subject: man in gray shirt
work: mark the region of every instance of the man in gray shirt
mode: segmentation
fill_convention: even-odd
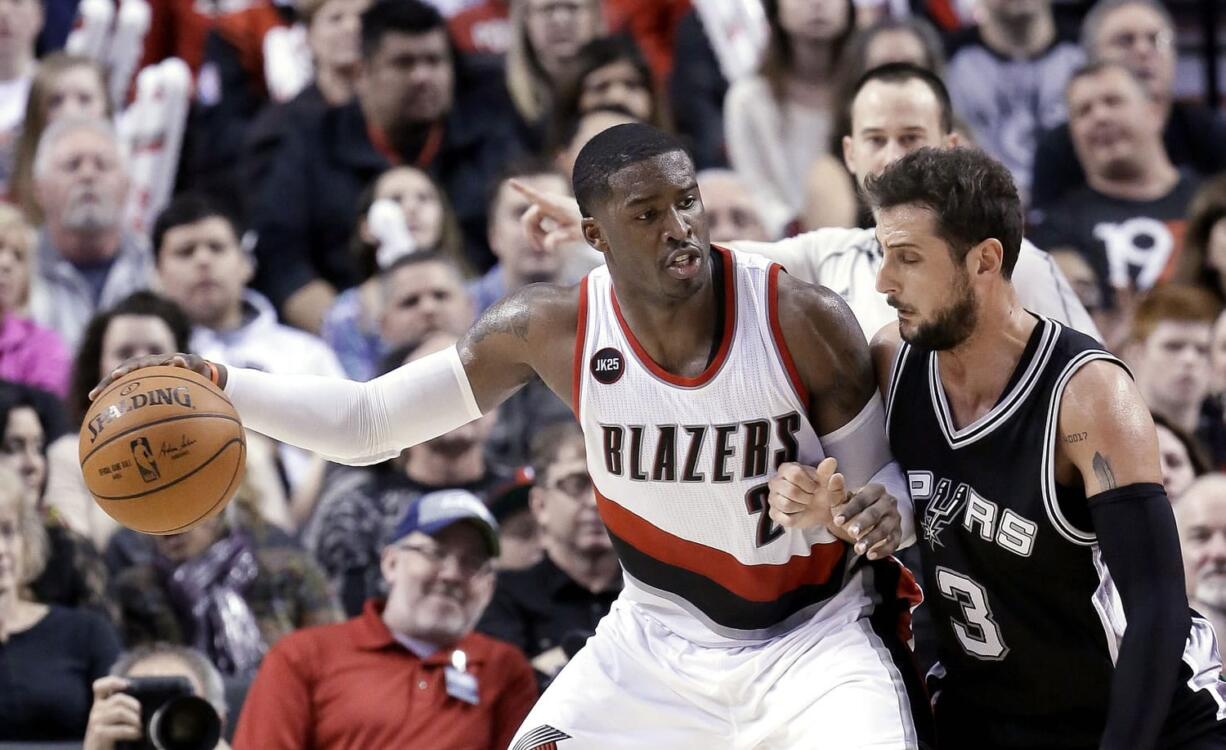
[[[39,232],[35,274],[31,296],[31,310],[35,320],[57,331],[70,349],[75,349],[83,330],[96,311],[107,308],[134,291],[150,287],[154,271],[153,257],[144,238],[124,228],[123,222],[129,179],[115,129],[105,120],[71,119],[54,122],[41,136],[34,163],[35,195],[46,217]]]

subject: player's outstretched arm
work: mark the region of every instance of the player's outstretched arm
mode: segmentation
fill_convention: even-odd
[[[834,502],[829,506],[830,531],[844,540],[857,542],[857,551],[873,552],[872,557],[881,557],[914,541],[914,518],[905,477],[892,457],[884,429],[884,408],[876,390],[876,380],[869,349],[860,326],[843,298],[826,288],[812,286],[780,273],[778,299],[784,338],[809,393],[809,414],[827,455],[836,461],[839,474],[851,492],[846,502]],[[797,474],[796,491],[773,493],[772,508],[788,527],[788,513],[809,523],[823,515],[804,514],[796,506],[819,496],[807,491],[821,487],[820,497],[829,496],[828,480],[821,481],[812,468],[807,479]]]
[[[1122,601],[1127,627],[1119,648],[1111,688],[1107,722],[1100,748],[1154,748],[1172,701],[1190,624],[1178,537],[1170,504],[1161,483],[1156,434],[1152,419],[1133,381],[1122,368],[1103,360],[1085,364],[1070,380],[1061,400],[1056,449],[1057,481],[1068,484],[1083,483],[1100,552]]]
[[[189,368],[209,377],[216,371],[216,381],[223,387],[247,427],[280,441],[307,449],[339,463],[368,464],[395,457],[402,449],[443,435],[497,406],[538,371],[559,393],[570,394],[566,378],[577,313],[577,290],[534,284],[519,290],[485,312],[459,344],[421,358],[367,383],[315,376],[278,374],[214,365],[192,355],[180,354],[137,359],[124,363],[94,390],[97,394],[115,379],[139,368],[167,364]]]

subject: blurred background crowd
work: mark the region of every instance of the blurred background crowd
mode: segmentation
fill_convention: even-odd
[[[106,750],[142,736],[140,704],[126,691],[131,676],[180,675],[214,708],[236,748],[504,747],[539,692],[589,636],[620,590],[620,571],[597,513],[580,431],[569,410],[538,381],[486,417],[374,467],[346,467],[250,433],[246,479],[225,513],[184,534],[150,538],[118,527],[87,495],[79,469],[76,437],[93,384],[123,359],[146,354],[189,351],[228,365],[367,380],[456,342],[478,314],[526,283],[574,283],[600,260],[579,242],[532,237],[521,220],[532,202],[512,181],[566,202],[575,155],[591,136],[618,123],[647,122],[679,134],[692,148],[713,242],[812,240],[798,266],[866,262],[871,282],[875,247],[857,185],[905,152],[924,146],[980,147],[1009,167],[1027,207],[1027,234],[1077,310],[1066,315],[1128,361],[1157,420],[1165,482],[1180,524],[1190,599],[1199,611],[1226,628],[1226,97],[1226,8],[1210,0],[319,0],[0,0],[0,528],[0,743],[39,742]],[[861,308],[871,289],[837,285],[819,269],[812,273]],[[873,80],[861,77],[887,63],[909,63]]]

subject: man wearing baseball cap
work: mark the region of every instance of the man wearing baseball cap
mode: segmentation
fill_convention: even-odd
[[[441,748],[505,747],[538,696],[531,668],[515,647],[472,631],[493,593],[493,560],[498,554],[497,523],[478,497],[460,489],[427,493],[407,508],[382,551],[381,566],[388,597],[369,600],[360,616],[341,624],[302,630],[283,639],[267,654],[244,704],[234,743],[235,750],[272,750],[311,747],[323,750],[360,747]]]

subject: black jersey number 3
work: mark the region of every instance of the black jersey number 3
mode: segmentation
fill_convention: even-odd
[[[1009,650],[1002,638],[998,625],[993,619],[985,590],[972,579],[945,567],[938,566],[936,570],[936,583],[940,593],[960,606],[963,620],[953,619],[951,625],[960,644],[968,654],[985,661],[999,661],[1005,658]]]

